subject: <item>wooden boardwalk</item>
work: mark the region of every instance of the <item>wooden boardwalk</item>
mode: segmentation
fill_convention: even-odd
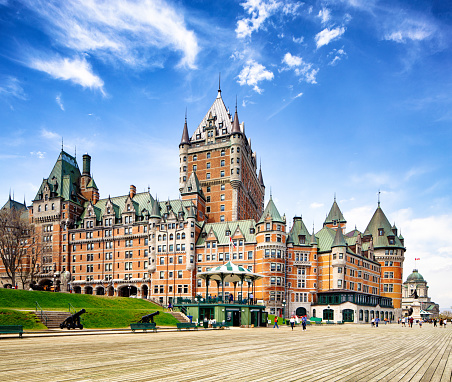
[[[441,382],[451,381],[452,367],[452,328],[433,328],[431,324],[420,327],[406,328],[393,324],[375,328],[365,325],[346,325],[322,327],[309,327],[305,333],[298,327],[293,332],[287,327],[276,329],[269,328],[145,333],[53,337],[0,338],[0,380],[5,381],[217,381],[429,381]]]

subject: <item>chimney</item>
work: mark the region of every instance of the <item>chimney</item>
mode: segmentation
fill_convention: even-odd
[[[129,194],[131,199],[133,199],[133,198],[136,194],[136,187],[134,185],[130,185],[130,190]]]
[[[87,153],[83,155],[83,171],[82,175],[90,175],[90,167],[91,157]]]

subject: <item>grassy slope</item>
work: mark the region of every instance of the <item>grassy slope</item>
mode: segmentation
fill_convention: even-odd
[[[101,297],[86,295],[33,291],[4,289],[0,288],[0,308],[23,309],[35,310],[35,302],[37,301],[43,310],[55,310],[68,311],[69,303],[77,310],[84,308],[87,312],[82,317],[83,325],[87,328],[117,328],[128,327],[131,322],[136,322],[143,316],[158,310],[161,311],[159,315],[154,317],[154,321],[159,325],[164,326],[175,326],[177,322],[175,318],[168,314],[162,312],[162,308],[145,300],[128,298],[114,297]],[[3,320],[7,316],[0,313],[0,324],[10,324],[12,323],[25,325],[25,320],[19,317],[14,318],[20,321],[6,322]],[[1,309],[2,312],[6,310]]]
[[[0,309],[0,325],[23,325],[24,329],[47,329],[36,317],[32,312],[26,312],[7,309]]]

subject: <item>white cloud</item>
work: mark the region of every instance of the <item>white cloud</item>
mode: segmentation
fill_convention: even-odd
[[[74,83],[86,88],[96,89],[100,90],[103,95],[105,95],[103,87],[104,83],[99,77],[92,73],[91,65],[86,61],[85,57],[79,58],[77,57],[72,60],[58,57],[47,60],[35,59],[30,62],[29,66],[37,70],[45,72],[56,79],[69,80]]]
[[[345,32],[345,28],[343,27],[338,27],[331,30],[327,28],[326,28],[317,34],[315,37],[317,48],[319,48],[322,46],[327,45],[333,40],[338,38]]]
[[[321,203],[314,202],[310,204],[310,208],[314,209],[318,209],[324,207],[324,205],[325,204]]]
[[[323,8],[323,9],[319,11],[319,13],[317,17],[321,19],[321,23],[324,24],[325,24],[331,19],[330,10],[326,8]]]
[[[238,76],[238,83],[243,86],[244,85],[248,85],[253,86],[253,90],[260,94],[263,90],[258,87],[258,83],[265,80],[271,81],[274,77],[274,74],[266,69],[263,65],[259,64],[253,60],[248,60],[246,64],[243,68]]]
[[[13,97],[23,100],[27,100],[27,96],[24,91],[21,85],[19,80],[17,78],[10,76],[9,76],[5,78],[0,82],[0,96]]]
[[[334,58],[327,64],[334,67],[342,58],[347,56],[347,55],[343,48],[342,48],[338,50],[334,49],[328,56],[334,56]]]
[[[297,94],[294,98],[295,99],[300,97],[304,94],[301,92]]]
[[[33,156],[35,156],[39,159],[44,159],[46,154],[46,152],[36,151],[38,152],[31,152],[29,153]]]
[[[44,128],[41,131],[41,135],[43,138],[55,140],[56,139],[60,140],[60,136],[58,134],[48,130]]]
[[[124,0],[96,1],[90,0],[66,1],[62,2],[54,0],[24,0],[27,6],[38,14],[46,21],[49,34],[58,44],[81,53],[86,52],[96,53],[121,60],[126,64],[133,66],[149,65],[149,48],[166,49],[177,51],[182,53],[181,65],[194,68],[199,48],[196,37],[193,31],[187,29],[184,19],[180,12],[163,0],[138,0],[134,1]]]
[[[56,98],[56,102],[63,112],[64,110],[65,112],[65,109],[63,103],[62,104],[61,94],[57,94]]]
[[[302,36],[298,38],[293,37],[293,42],[300,44],[303,43],[304,39],[304,36]]]
[[[292,55],[289,51],[285,55],[282,61],[287,67],[282,69],[283,70],[293,69],[296,75],[300,77],[302,81],[303,80],[307,82],[312,84],[316,84],[316,76],[318,72],[318,69],[313,69],[311,63],[307,63],[303,61],[302,57]]]
[[[397,26],[390,32],[386,33],[383,39],[393,41],[399,43],[405,43],[409,40],[414,41],[421,41],[426,39],[430,39],[435,33],[435,28],[431,25],[425,22],[414,20],[404,20],[401,24]]]
[[[298,8],[304,3],[300,2],[294,2],[292,3],[284,1],[268,0],[247,0],[241,4],[248,16],[238,20],[236,29],[235,31],[238,38],[244,38],[250,36],[254,32],[262,28],[266,20],[279,11],[285,15],[296,15]]]

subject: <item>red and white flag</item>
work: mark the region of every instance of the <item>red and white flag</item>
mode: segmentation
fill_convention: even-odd
[[[236,246],[235,246],[233,241],[232,240],[231,236],[229,236],[229,240],[231,245],[232,245],[235,250],[236,248]]]
[[[415,258],[415,260],[420,260],[420,258]]]

